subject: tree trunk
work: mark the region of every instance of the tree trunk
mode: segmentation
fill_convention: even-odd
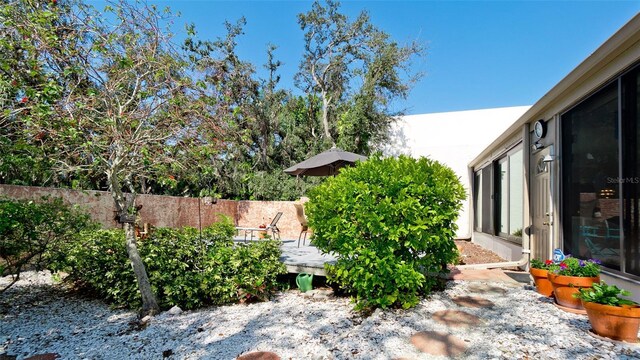
[[[129,223],[124,224],[125,231],[127,251],[138,285],[142,298],[142,309],[141,313],[142,317],[149,315],[153,315],[159,313],[159,307],[155,296],[152,290],[151,286],[144,264],[141,259],[137,248],[137,244],[133,225]]]
[[[322,116],[322,120],[324,131],[325,137],[332,142],[332,143],[335,147],[335,143],[330,133],[328,114],[329,111],[330,101],[327,97],[326,93],[323,92],[322,95],[323,103]]]

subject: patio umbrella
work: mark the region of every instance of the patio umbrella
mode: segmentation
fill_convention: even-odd
[[[284,170],[286,174],[295,175],[318,176],[327,176],[336,175],[341,167],[348,165],[352,165],[357,161],[364,161],[368,157],[345,151],[338,148],[334,147],[292,166]]]

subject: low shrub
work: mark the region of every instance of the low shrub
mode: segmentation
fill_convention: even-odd
[[[0,276],[13,275],[13,281],[0,291],[6,290],[18,280],[21,272],[26,267],[33,267],[38,270],[46,267],[49,259],[48,255],[58,253],[65,243],[74,241],[83,229],[96,228],[96,224],[91,221],[89,215],[78,208],[65,205],[61,198],[43,197],[37,201],[23,200],[0,199]]]
[[[120,229],[99,229],[91,231],[83,231],[77,241],[67,244],[64,254],[56,257],[49,266],[50,270],[68,272],[70,280],[74,281],[83,288],[88,288],[108,301],[120,305],[132,304],[141,305],[141,301],[135,277],[127,253],[124,238],[124,231]]]
[[[379,156],[374,156],[354,167],[341,169],[341,173],[309,192],[310,201],[306,205],[310,227],[314,230],[313,243],[323,252],[337,254],[337,262],[333,265],[327,265],[328,279],[354,295],[357,310],[370,310],[374,308],[399,307],[408,308],[418,304],[420,296],[430,292],[438,283],[437,277],[432,275],[446,271],[446,265],[455,262],[458,253],[453,240],[456,228],[455,223],[465,192],[456,175],[450,168],[428,158],[414,159],[405,156],[384,159]]]
[[[184,309],[191,309],[213,304],[219,304],[266,299],[278,288],[277,275],[287,272],[280,260],[280,242],[266,241],[234,245],[232,239],[235,229],[228,218],[202,230],[202,236],[197,229],[188,227],[180,229],[158,228],[148,237],[138,243],[139,251],[147,270],[151,284],[161,307],[166,308],[177,305]],[[71,279],[88,286],[111,303],[121,306],[136,308],[142,304],[133,272],[128,259],[122,230],[100,230],[83,233],[81,241],[76,242],[69,251],[65,261],[57,264],[56,269],[70,272]]]

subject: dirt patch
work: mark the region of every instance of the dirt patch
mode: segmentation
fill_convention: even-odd
[[[460,261],[459,265],[482,264],[503,262],[507,261],[499,256],[495,253],[491,251],[485,249],[478,245],[466,240],[455,240],[456,245],[460,251]]]

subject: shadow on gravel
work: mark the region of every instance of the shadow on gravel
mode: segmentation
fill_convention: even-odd
[[[461,310],[478,317],[483,320],[484,325],[465,328],[445,328],[448,332],[466,341],[469,349],[459,358],[478,359],[494,358],[541,359],[563,358],[568,359],[592,359],[606,357],[618,358],[611,344],[593,337],[588,332],[591,327],[586,316],[567,313],[555,307],[552,299],[537,295],[531,290],[531,294],[522,294],[516,297],[514,289],[505,286],[506,293],[501,295],[501,291],[485,292],[482,296],[495,303],[494,307],[486,309],[462,307],[455,304],[449,296],[441,297],[447,308],[453,310]],[[407,326],[422,330],[441,329],[431,321],[434,313],[423,309],[423,319],[411,317]],[[468,293],[468,283],[454,283],[447,293]],[[640,355],[640,350],[629,350],[628,354],[633,352],[632,358]],[[500,284],[491,284],[490,287],[500,287]]]

